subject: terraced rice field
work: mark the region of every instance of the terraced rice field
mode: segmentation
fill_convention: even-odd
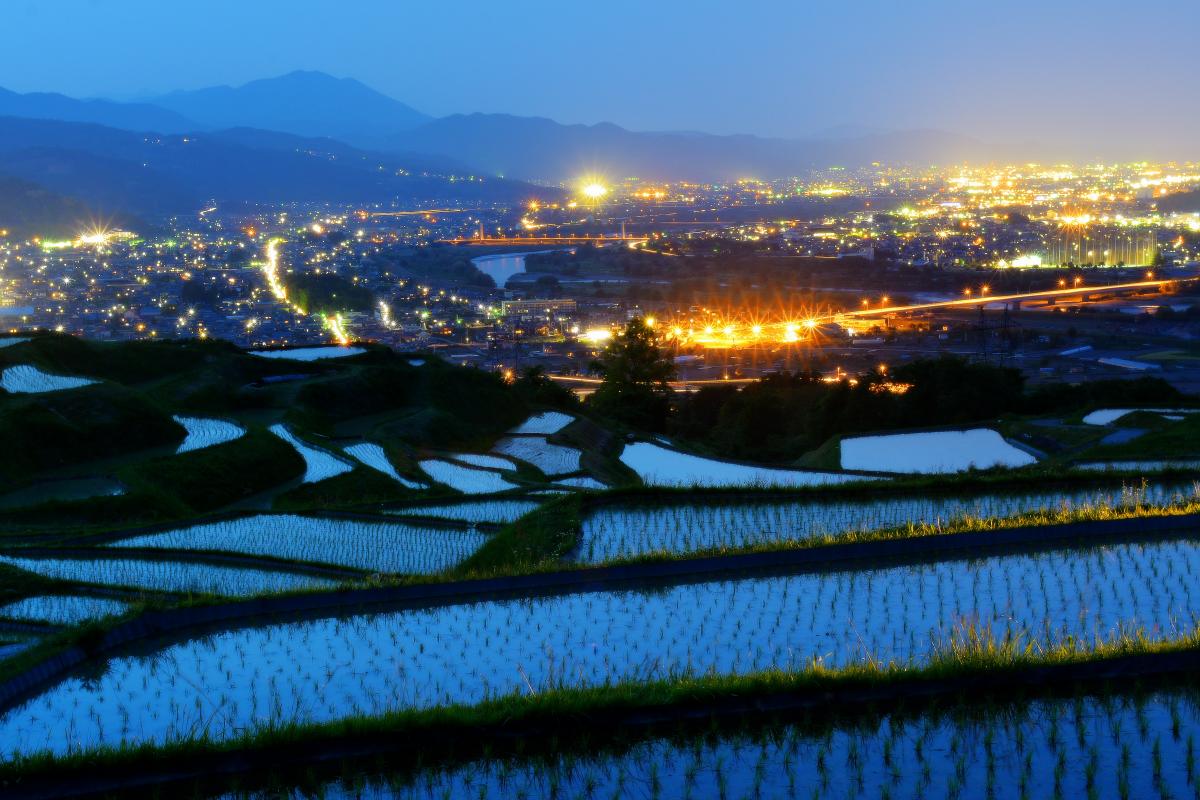
[[[936,431],[847,438],[840,440],[842,469],[899,473],[942,474],[997,467],[1016,468],[1036,463],[1036,457],[1007,442],[997,431],[979,428],[959,431]]]
[[[417,490],[426,488],[424,485],[408,479],[399,474],[388,458],[383,448],[377,444],[366,442],[343,447],[345,453],[361,463],[386,475],[406,488]]]
[[[173,416],[174,421],[184,427],[187,433],[184,441],[177,450],[177,454],[188,452],[236,440],[245,434],[245,429],[235,423],[223,420],[178,416]]]
[[[1083,423],[1097,426],[1108,425],[1132,413],[1139,412],[1153,413],[1177,419],[1183,414],[1196,413],[1197,409],[1140,408],[1123,408],[1121,409],[1102,409],[1091,412],[1082,418]]]
[[[631,469],[649,486],[672,487],[787,487],[821,485],[865,480],[864,477],[837,473],[781,469],[720,461],[678,451],[648,442],[636,442],[626,446],[620,457],[621,462]]]
[[[297,348],[293,349],[247,351],[252,355],[264,358],[300,361],[311,361],[335,358],[343,358],[361,354],[366,352],[365,348],[348,346],[326,346],[322,347]]]
[[[486,541],[486,537],[476,532],[389,522],[370,522],[361,520],[290,515],[256,515],[132,537],[113,543],[111,547],[221,552],[270,557],[285,560],[321,563],[378,572],[413,574],[432,574],[449,569],[473,553]]]
[[[268,428],[271,432],[291,445],[303,458],[306,464],[306,472],[303,479],[303,483],[313,483],[351,471],[353,467],[347,462],[322,449],[317,448],[302,441],[291,432],[285,425],[276,424]]]
[[[481,797],[646,798],[847,798],[853,800],[888,798],[1141,798],[1194,797],[1197,784],[1196,750],[1200,732],[1200,698],[1194,690],[1170,689],[1147,695],[1092,695],[990,706],[966,706],[961,712],[914,716],[884,715],[857,723],[801,727],[783,724],[751,731],[645,740],[613,753],[564,753],[561,757],[475,761],[452,769],[422,771],[414,775],[361,774],[317,787],[316,795],[330,800],[423,799],[476,800]]]
[[[1121,487],[1020,493],[987,493],[953,496],[886,496],[876,499],[826,501],[814,499],[751,503],[746,501],[694,504],[681,503],[632,506],[605,506],[594,511],[583,522],[577,558],[587,564],[659,553],[679,554],[704,550],[737,548],[912,525],[945,525],[963,518],[1006,518],[1039,511],[1163,502],[1200,496],[1198,485],[1190,482],[1152,483],[1136,490]]]
[[[576,477],[566,478],[557,480],[555,485],[591,490],[605,490],[609,488],[607,485],[589,476],[578,476]]]
[[[438,505],[423,505],[389,510],[385,513],[404,517],[427,518],[437,518],[474,523],[508,524],[538,508],[542,504],[536,501],[517,499],[498,499]]]
[[[532,691],[551,686],[593,686],[626,679],[650,679],[682,674],[738,674],[774,668],[803,668],[814,661],[833,666],[868,659],[921,663],[967,619],[1001,636],[1019,635],[1038,643],[1071,636],[1089,639],[1140,625],[1153,637],[1183,634],[1200,614],[1200,597],[1193,589],[1200,574],[1200,542],[1175,541],[882,568],[834,573],[734,579],[661,587],[648,591],[611,591],[504,600],[277,624],[228,631],[169,644],[153,654],[110,658],[103,674],[71,677],[0,717],[0,750],[11,754],[48,750],[59,753],[104,744],[160,742],[204,732],[217,741],[269,721],[321,721],[400,708],[476,702],[500,694]]]
[[[77,582],[167,592],[211,594],[227,596],[244,596],[297,590],[334,587],[339,582],[308,575],[197,563],[133,559],[35,558],[0,555],[0,562],[46,577]]]
[[[124,613],[128,608],[128,604],[114,599],[100,597],[73,595],[43,595],[30,597],[0,607],[0,619],[44,622],[57,625],[72,625],[87,621]]]
[[[36,367],[28,365],[18,365],[4,369],[0,376],[0,388],[13,394],[42,393],[73,389],[94,384],[98,382],[87,378],[55,375],[44,372]]]
[[[474,453],[451,453],[450,458],[470,465],[487,469],[504,470],[512,470],[516,469],[516,465],[509,459],[490,455]]]
[[[530,463],[547,475],[555,475],[579,471],[582,453],[577,449],[549,443],[543,436],[511,436],[500,440],[493,446],[493,451]]]
[[[1169,460],[1125,460],[1082,462],[1071,465],[1075,469],[1096,472],[1134,472],[1153,473],[1169,469],[1188,470],[1195,470],[1200,469],[1200,459],[1171,459]]]
[[[420,467],[433,480],[465,494],[486,494],[506,491],[517,488],[517,485],[507,481],[494,471],[468,467],[438,459],[430,459],[419,462]]]
[[[574,417],[568,414],[551,411],[532,416],[520,425],[509,432],[513,434],[529,434],[550,435],[558,432],[574,421]]]

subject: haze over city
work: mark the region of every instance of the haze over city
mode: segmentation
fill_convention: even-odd
[[[185,797],[200,800],[574,798],[1013,798],[1177,798],[1200,795],[1200,150],[1190,37],[1200,19],[1195,3],[706,2],[490,3],[51,0],[7,3],[0,61],[0,795],[6,800]]]

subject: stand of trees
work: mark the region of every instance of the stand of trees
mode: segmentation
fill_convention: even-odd
[[[887,374],[873,372],[851,381],[827,382],[819,373],[777,373],[745,386],[710,386],[688,395],[673,394],[667,382],[675,375],[672,363],[657,349],[652,332],[641,320],[635,320],[609,346],[593,367],[604,381],[588,402],[595,411],[638,430],[667,433],[733,458],[768,461],[790,461],[824,444],[832,436],[883,430],[975,424],[1011,414],[1069,413],[1095,407],[1179,402],[1183,395],[1159,378],[1101,381],[1074,385],[1057,384],[1027,391],[1020,370],[948,358],[913,361]]]
[[[311,313],[333,313],[349,311],[371,311],[375,304],[374,296],[370,290],[336,275],[327,273],[318,275],[314,274],[289,275],[287,279],[288,296],[300,307]]]

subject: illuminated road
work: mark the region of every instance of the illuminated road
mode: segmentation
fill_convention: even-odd
[[[648,241],[648,237],[597,237],[575,236],[534,237],[475,237],[465,238],[461,237],[452,239],[441,240],[441,243],[473,245],[512,245],[517,246],[545,244],[602,244],[625,243],[640,243]]]
[[[325,326],[330,332],[337,344],[344,346],[350,344],[351,339],[346,330],[340,314],[324,315],[324,322]]]
[[[412,216],[422,216],[434,214],[467,213],[484,211],[487,209],[459,209],[443,208],[438,209],[395,211],[360,211],[356,213],[361,219],[365,219],[369,217],[389,217]]]
[[[1170,285],[1196,281],[1200,278],[1186,278],[1162,279],[1100,286],[1077,286],[1068,288],[1018,294],[1002,295],[981,295],[952,300],[901,306],[888,306],[847,311],[827,317],[831,320],[841,317],[870,317],[889,314],[898,314],[916,311],[962,307],[973,307],[984,306],[995,303],[1018,303],[1026,301],[1098,294],[1121,293],[1150,289],[1161,289]]]
[[[287,302],[287,291],[280,279],[279,272],[279,252],[278,248],[281,240],[272,238],[268,243],[266,249],[266,261],[263,267],[263,272],[271,292],[274,297],[281,302]]]
[[[732,385],[756,383],[761,379],[757,377],[745,377],[741,378],[697,379],[669,381],[668,385],[675,390],[686,390],[693,387],[709,385]],[[588,386],[597,386],[603,382],[601,378],[596,378],[568,375],[547,375],[552,380],[569,385]]]

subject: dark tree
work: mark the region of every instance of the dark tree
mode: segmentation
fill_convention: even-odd
[[[658,431],[664,430],[672,392],[668,383],[675,375],[674,365],[661,352],[656,342],[653,330],[639,318],[628,323],[625,330],[610,343],[598,360],[592,363],[590,370],[603,378],[602,385],[588,401],[596,411],[631,426],[645,430]]]

